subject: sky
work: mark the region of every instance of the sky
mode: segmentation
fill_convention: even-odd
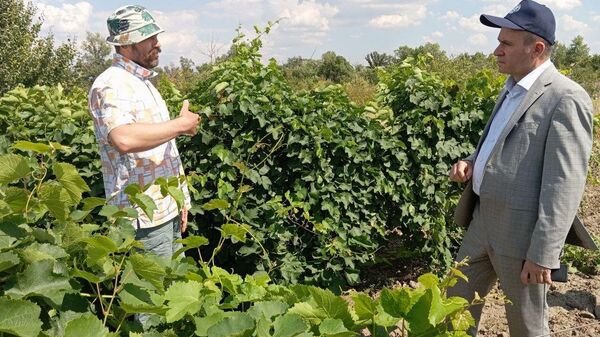
[[[174,0],[128,2],[108,0],[69,1],[65,0],[29,0],[36,6],[43,20],[43,33],[52,33],[57,41],[73,40],[80,43],[88,32],[100,32],[103,36],[107,35],[106,20],[110,13],[123,5],[138,4],[147,8],[166,31],[158,36],[162,46],[161,65],[178,64],[182,55],[199,65],[210,60],[209,56],[227,52],[238,28],[249,36],[253,36],[254,26],[264,27],[269,21],[280,21],[264,40],[263,56],[284,63],[289,57],[320,58],[323,53],[331,51],[343,56],[353,64],[366,64],[365,56],[372,51],[391,54],[402,45],[414,47],[430,42],[438,43],[449,55],[478,52],[491,53],[496,46],[498,30],[484,26],[478,21],[480,13],[504,16],[517,4],[519,0],[210,0],[206,1]],[[556,40],[568,45],[575,36],[582,35],[593,53],[600,54],[600,0],[538,0],[553,10],[557,23]]]

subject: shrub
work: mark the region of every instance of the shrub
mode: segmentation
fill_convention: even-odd
[[[77,89],[67,94],[59,84],[58,86],[35,86],[30,88],[18,87],[4,94],[0,99],[0,129],[4,131],[0,136],[0,153],[6,153],[10,144],[21,140],[37,142],[68,144],[70,150],[57,153],[59,159],[75,165],[88,182],[91,188],[90,195],[95,196],[104,196],[104,191],[98,149],[94,134],[92,121],[88,113],[86,93]]]
[[[316,282],[332,286],[359,281],[359,266],[373,262],[378,247],[395,233],[402,232],[406,247],[446,268],[451,261],[451,248],[457,235],[448,216],[456,203],[459,187],[447,181],[447,172],[454,161],[467,155],[473,150],[502,81],[488,72],[478,73],[461,85],[438,77],[420,69],[416,60],[410,60],[382,75],[377,101],[363,110],[351,102],[339,85],[297,93],[289,88],[280,69],[272,59],[266,66],[260,62],[260,37],[246,42],[240,37],[236,42],[236,55],[216,67],[209,80],[201,85],[190,97],[201,108],[206,118],[199,135],[180,143],[186,167],[193,169],[196,202],[205,206],[193,209],[200,232],[209,237],[215,236],[220,227],[234,220],[251,226],[256,239],[233,247],[222,255],[220,263],[241,272],[264,270],[289,282]]]
[[[59,143],[42,144],[20,141],[11,146],[15,150],[27,152],[27,157],[14,153],[0,155],[0,292],[0,333],[23,337],[48,336],[86,337],[131,336],[170,336],[194,335],[215,337],[220,336],[353,336],[368,327],[374,336],[386,336],[402,322],[402,333],[411,336],[433,335],[464,336],[464,331],[473,325],[473,319],[467,310],[469,303],[460,297],[447,297],[446,292],[463,275],[454,269],[442,280],[431,274],[421,275],[418,288],[384,289],[379,299],[375,300],[362,293],[351,294],[353,304],[327,290],[305,285],[284,286],[272,284],[265,272],[242,277],[215,266],[214,261],[200,262],[181,257],[181,253],[207,244],[207,239],[198,235],[181,240],[184,246],[172,260],[138,252],[142,245],[134,239],[135,232],[131,222],[138,212],[131,208],[118,209],[101,198],[82,198],[82,193],[90,189],[72,164],[56,161],[56,155],[65,149]],[[223,227],[215,255],[226,241],[245,241],[247,234],[240,226],[230,224]],[[133,316],[139,313],[152,314],[143,329]],[[143,187],[130,184],[127,193],[136,197]],[[88,214],[96,208],[101,208],[100,216],[93,221]],[[152,206],[140,202],[139,206],[146,211]],[[168,181],[155,182],[163,186]]]

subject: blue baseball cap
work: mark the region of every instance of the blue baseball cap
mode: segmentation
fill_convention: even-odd
[[[531,0],[523,0],[504,17],[500,17],[483,14],[480,17],[480,22],[485,25],[490,27],[499,28],[503,27],[515,30],[523,30],[534,34],[542,38],[552,45],[555,43],[555,35],[556,23],[555,18],[551,10],[546,6]]]

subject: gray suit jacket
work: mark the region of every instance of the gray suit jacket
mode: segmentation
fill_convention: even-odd
[[[592,142],[593,109],[591,99],[581,87],[551,67],[542,73],[530,89],[501,134],[487,161],[479,195],[481,220],[491,245],[498,254],[525,259],[549,268],[558,268],[561,252],[568,235],[571,242],[593,249],[598,249],[576,215],[583,194]],[[455,219],[459,225],[466,226],[470,223],[475,197],[470,182],[462,195],[455,213]],[[487,135],[491,123],[507,93],[503,89],[474,154],[465,159],[474,163],[483,141]]]

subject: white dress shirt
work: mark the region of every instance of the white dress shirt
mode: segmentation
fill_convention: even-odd
[[[478,196],[485,172],[485,167],[488,161],[492,151],[496,144],[502,132],[526,95],[528,91],[541,74],[550,67],[555,67],[549,59],[528,74],[516,84],[512,76],[508,78],[505,84],[505,88],[508,92],[492,121],[487,135],[478,153],[474,164],[473,179],[473,190]]]

